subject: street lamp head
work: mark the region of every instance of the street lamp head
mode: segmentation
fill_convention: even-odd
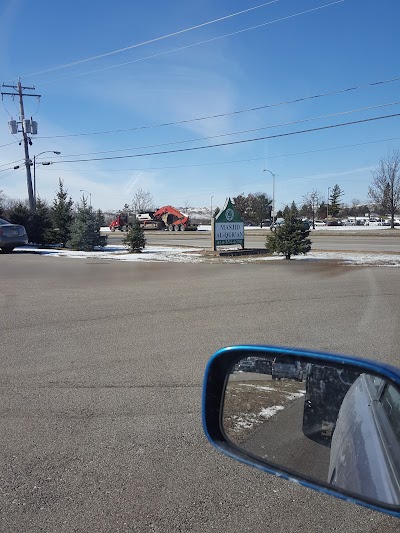
[[[53,151],[53,153],[57,155],[61,155],[61,152],[59,151]]]
[[[275,179],[275,175],[271,170],[267,169],[263,169],[263,172],[269,172]]]

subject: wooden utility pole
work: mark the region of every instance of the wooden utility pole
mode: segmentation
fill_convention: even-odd
[[[32,142],[27,131],[27,124],[25,120],[23,97],[26,96],[32,96],[40,98],[42,95],[32,94],[24,94],[23,90],[35,90],[35,87],[22,87],[20,79],[15,87],[15,85],[1,85],[4,87],[13,89],[17,92],[2,92],[1,95],[17,96],[19,97],[20,115],[20,120],[22,131],[25,156],[25,161],[27,181],[27,186],[30,210],[34,212],[36,208],[32,185],[31,168],[32,162],[29,156],[29,146]],[[31,127],[29,132],[31,134]]]

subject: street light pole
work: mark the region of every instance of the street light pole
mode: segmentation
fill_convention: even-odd
[[[262,171],[266,172],[265,171],[269,172],[272,176],[273,180],[273,186],[272,205],[272,224],[274,224],[275,220],[275,179],[276,175],[271,171],[269,169],[265,169]]]
[[[36,207],[36,160],[39,156],[44,154],[47,153],[52,153],[56,155],[60,155],[62,153],[59,151],[44,151],[36,155],[34,155],[33,160],[33,194],[35,209]]]
[[[211,200],[210,211],[210,221],[213,217],[212,213],[213,201],[213,196],[211,196]]]

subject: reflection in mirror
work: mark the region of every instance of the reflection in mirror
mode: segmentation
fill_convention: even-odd
[[[370,374],[362,373],[356,367],[321,364],[278,354],[274,356],[269,355],[244,357],[232,369],[226,387],[223,412],[223,428],[228,438],[235,444],[263,461],[306,477],[329,484],[338,490],[342,489],[361,497],[368,498],[387,504],[400,505],[400,391],[385,379]]]

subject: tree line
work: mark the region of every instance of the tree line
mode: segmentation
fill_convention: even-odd
[[[338,184],[332,185],[328,199],[319,191],[315,189],[308,192],[303,196],[301,205],[297,206],[294,201],[291,205],[287,205],[276,213],[277,218],[287,218],[289,212],[294,213],[299,217],[309,218],[314,226],[315,220],[320,219],[324,220],[331,217],[336,218],[345,218],[351,216],[364,216],[373,212],[380,216],[389,216],[391,227],[394,228],[395,217],[400,211],[400,150],[395,150],[379,160],[378,168],[372,173],[372,182],[368,190],[368,197],[371,202],[362,204],[357,198],[352,199],[350,204],[344,206],[342,199],[344,192]],[[251,193],[247,195],[242,194],[233,198],[235,205],[245,223],[261,226],[272,218],[272,200],[264,193]]]
[[[90,251],[97,247],[105,246],[107,237],[100,234],[100,229],[105,223],[103,213],[99,210],[95,212],[84,197],[75,205],[64,186],[63,180],[59,178],[59,186],[51,205],[38,197],[35,211],[30,210],[27,202],[9,200],[0,193],[0,217],[5,218],[14,224],[19,224],[24,226],[27,232],[30,243],[40,245],[57,245],[64,248],[68,246],[77,250]]]

